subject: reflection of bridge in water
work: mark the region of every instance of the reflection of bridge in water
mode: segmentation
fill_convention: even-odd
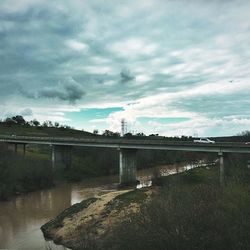
[[[69,168],[71,165],[71,150],[73,146],[75,146],[117,148],[119,151],[120,160],[119,161],[119,170],[120,184],[123,185],[131,184],[136,182],[136,153],[139,149],[162,150],[188,151],[205,152],[213,152],[218,153],[220,160],[220,179],[223,183],[224,169],[224,159],[228,153],[250,153],[250,146],[243,143],[214,143],[208,144],[178,141],[169,141],[161,139],[136,139],[114,138],[92,137],[75,138],[65,137],[41,137],[19,136],[6,136],[2,135],[0,138],[0,142],[15,144],[15,149],[17,152],[17,145],[22,145],[24,154],[25,154],[25,146],[28,144],[33,144],[48,145],[52,146],[52,164],[54,168],[61,167]]]

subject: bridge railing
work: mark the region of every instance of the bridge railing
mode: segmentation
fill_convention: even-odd
[[[119,137],[120,138],[100,137],[77,137],[79,138],[73,137],[60,137],[42,136],[44,137],[38,136],[33,136],[11,135],[0,135],[0,139],[4,140],[5,141],[31,141],[29,142],[36,141],[44,141],[53,143],[54,142],[73,142],[78,143],[76,142],[82,143],[80,142],[89,143],[97,143],[122,144],[124,145],[129,144],[152,145],[179,145],[188,146],[190,145],[199,147],[203,146],[210,147],[227,146],[231,146],[250,147],[250,145],[248,144],[243,143],[239,142],[235,143],[236,142],[220,142],[204,144],[202,143],[195,143],[192,141],[170,141],[165,139],[159,139],[155,140],[151,138],[150,139],[146,138],[140,139],[131,139]]]

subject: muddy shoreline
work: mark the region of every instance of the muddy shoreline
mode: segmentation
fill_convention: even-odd
[[[113,191],[107,194],[94,198],[90,198],[74,205],[66,209],[55,218],[43,225],[41,229],[46,239],[52,240],[56,243],[72,249],[78,249],[87,244],[88,241],[93,239],[100,244],[107,235],[112,232],[112,228],[118,223],[122,221],[128,214],[140,212],[140,205],[149,199],[153,192],[153,188],[144,188],[140,190],[127,189],[123,190]]]

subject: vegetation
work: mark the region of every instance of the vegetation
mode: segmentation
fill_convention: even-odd
[[[218,249],[223,250],[250,249],[250,243],[250,170],[242,165],[238,165],[234,175],[227,173],[227,181],[224,187],[219,186],[218,176],[218,167],[192,169],[185,173],[161,178],[161,186],[159,194],[153,198],[150,202],[141,206],[141,213],[128,215],[120,224],[113,228],[112,233],[107,236],[100,246],[94,249],[107,249],[118,250],[136,249],[141,250],[148,249],[152,250],[167,249],[191,250],[196,249]]]
[[[142,204],[146,200],[147,196],[145,192],[146,192],[147,189],[140,189],[132,191],[131,191],[117,196],[117,197],[108,204],[109,210],[111,211],[115,209],[122,210],[120,209],[125,209],[132,203]]]
[[[61,125],[57,122],[53,124],[51,121],[45,121],[41,125],[39,121],[35,120],[29,121],[25,121],[23,117],[21,116],[17,116],[15,117],[5,119],[4,121],[0,122],[0,134],[3,135],[13,135],[36,136],[47,137],[45,136],[59,137],[63,136],[64,137],[76,137],[91,136],[94,134],[87,132],[83,131],[74,129],[66,125]],[[16,117],[20,117],[17,119]]]
[[[159,196],[149,204],[142,208],[140,213],[129,217],[113,230],[113,235],[105,241],[105,249],[148,249],[152,250],[157,249],[189,249],[223,249],[227,250],[244,249],[249,249],[250,245],[250,223],[249,204],[250,206],[249,188],[240,184],[231,183],[222,190],[215,186],[201,184],[187,188],[187,186],[172,186],[171,189],[164,188]]]
[[[93,221],[83,227],[75,228],[80,231],[72,233],[75,243],[73,249],[89,249],[96,250],[105,249],[116,250],[139,249],[156,250],[160,249],[179,250],[189,250],[202,249],[213,250],[217,249],[224,250],[250,249],[250,173],[246,166],[241,164],[244,161],[239,161],[232,176],[233,169],[226,174],[226,186],[219,186],[219,171],[217,166],[195,168],[183,173],[160,178],[160,186],[156,187],[157,192],[146,202],[146,194],[150,189],[148,188],[134,191],[119,195],[109,202],[101,218],[107,214],[114,212],[127,214],[121,218],[120,224],[110,224],[107,231],[101,237],[96,234],[96,230],[98,229],[99,221]],[[140,205],[139,213],[128,213],[128,208],[133,204]],[[76,210],[73,206],[71,212],[75,213],[79,211],[80,205],[77,205]],[[68,214],[67,210],[61,214]],[[93,201],[87,200],[87,204]]]
[[[23,156],[15,154],[6,148],[2,145],[0,145],[0,200],[7,199],[9,196],[23,192],[27,192],[47,187],[53,185],[53,178],[51,166],[51,162],[47,160],[41,159],[38,160],[33,158],[24,158]]]

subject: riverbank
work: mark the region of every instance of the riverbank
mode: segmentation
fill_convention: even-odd
[[[50,221],[41,227],[46,239],[53,240],[56,244],[61,244],[69,248],[76,249],[80,249],[94,243],[100,245],[103,239],[109,234],[111,229],[115,227],[121,221],[127,216],[139,212],[140,206],[149,200],[155,191],[155,188],[145,188],[147,189],[135,190],[129,189],[114,191],[96,198],[91,198],[74,205],[60,213],[56,218]]]
[[[103,245],[107,243],[107,239],[114,233],[114,228],[119,227],[127,218],[140,213],[142,205],[146,206],[148,202],[155,198],[156,194],[163,192],[164,187],[170,183],[176,182],[180,178],[184,178],[193,182],[202,182],[206,179],[212,179],[216,180],[217,171],[208,167],[206,171],[204,167],[199,167],[199,170],[193,170],[183,166],[178,167],[179,173],[172,165],[172,168],[168,166],[167,172],[159,167],[152,169],[153,175],[148,176],[151,185],[153,180],[153,186],[146,187],[139,189],[127,189],[112,191],[106,194],[94,198],[90,198],[74,205],[68,208],[62,212],[55,218],[43,225],[41,229],[46,240],[52,240],[57,244],[59,244],[71,249],[101,249]],[[156,172],[158,173],[157,177],[152,177]],[[190,169],[190,172],[182,172],[188,169]],[[146,176],[144,172],[144,178]]]
[[[54,218],[64,210],[75,204],[93,197],[98,197],[102,195],[116,190],[118,179],[117,175],[112,177],[104,177],[90,178],[78,183],[59,183],[51,188],[47,188],[11,197],[9,200],[0,202],[0,249],[25,249],[30,250],[59,249],[63,250],[63,247],[56,246],[50,241],[45,241],[43,234],[40,228],[42,225]]]
[[[219,186],[219,169],[215,166],[192,169],[183,173],[159,178],[153,183],[159,186],[138,190],[127,190],[117,191],[98,198],[83,209],[69,214],[58,224],[51,227],[47,232],[43,229],[44,233],[50,233],[50,237],[59,243],[74,249],[106,249],[117,250],[134,249],[143,250],[148,249],[152,250],[175,249],[207,249],[211,250],[218,249],[226,250],[249,249],[250,245],[250,216],[249,212],[250,202],[250,193],[249,170],[245,169],[240,172],[235,168],[234,174],[227,178],[225,187]]]
[[[12,196],[8,201],[0,202],[0,208],[1,212],[0,217],[0,249],[35,249],[44,250],[44,248],[49,249],[65,249],[62,247],[56,246],[50,241],[45,241],[42,231],[40,229],[41,225],[42,225],[54,218],[64,210],[75,204],[87,199],[100,196],[117,190],[119,179],[117,175],[113,176],[107,176],[87,178],[80,182],[69,183],[67,182],[56,183],[56,185],[51,188],[45,188],[41,190],[21,194],[17,196]],[[160,174],[165,175],[173,173],[175,168],[173,165],[163,165],[149,169],[137,170],[137,177],[140,182],[139,187],[151,185],[152,176]],[[179,165],[178,170],[189,168],[190,166]]]

